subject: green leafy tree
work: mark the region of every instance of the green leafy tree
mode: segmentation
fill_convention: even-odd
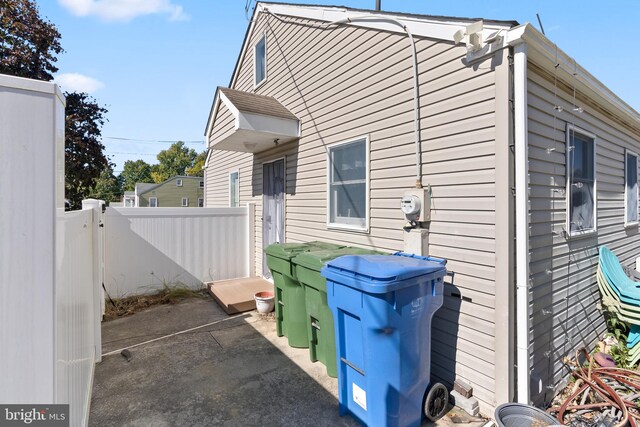
[[[185,146],[184,142],[178,141],[165,150],[160,151],[157,156],[158,164],[152,166],[152,170],[151,175],[154,182],[159,183],[177,175],[185,175],[187,168],[192,167],[196,159],[197,155],[196,151]]]
[[[0,0],[0,73],[40,80],[49,81],[53,79],[52,74],[59,70],[54,64],[57,60],[56,55],[64,52],[59,40],[61,36],[54,24],[41,18],[36,3],[31,0]]]
[[[94,187],[89,194],[92,198],[103,200],[108,203],[118,201],[122,198],[122,189],[120,181],[113,173],[113,168],[110,166],[102,170],[102,171],[97,179]]]
[[[81,209],[81,201],[90,195],[101,172],[111,166],[108,159],[104,154],[104,146],[101,141],[101,128],[105,121],[104,116],[108,111],[97,104],[95,100],[85,93],[65,93],[67,101],[66,108],[65,137],[65,185],[66,195],[71,209]]]
[[[207,155],[207,151],[206,150],[198,154],[192,166],[186,169],[185,173],[189,176],[196,176],[201,177],[204,175],[203,170]]]
[[[124,164],[123,170],[119,176],[122,184],[122,191],[134,191],[136,182],[147,183],[153,182],[152,174],[152,167],[143,160],[127,160]]]

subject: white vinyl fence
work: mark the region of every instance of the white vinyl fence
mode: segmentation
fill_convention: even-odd
[[[0,200],[0,403],[25,405],[70,404],[70,426],[87,425],[94,365],[100,354],[99,303],[101,296],[96,254],[99,238],[94,210],[64,213],[64,147],[65,99],[56,84],[0,74]]]
[[[56,252],[57,257],[56,316],[55,328],[56,340],[56,402],[70,404],[70,413],[71,425],[87,425],[94,368],[95,363],[100,360],[101,350],[100,328],[101,312],[100,301],[102,297],[99,275],[98,250],[100,237],[97,222],[99,211],[89,208],[85,210],[64,213],[57,223],[57,229],[59,246]]]
[[[108,295],[113,298],[154,292],[166,286],[185,286],[196,289],[202,288],[203,282],[249,276],[253,253],[250,249],[253,237],[253,205],[242,207],[230,208],[107,208],[104,215],[105,263],[104,280]]]

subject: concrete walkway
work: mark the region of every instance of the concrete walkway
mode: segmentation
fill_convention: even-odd
[[[339,417],[337,406],[337,380],[327,376],[323,364],[309,362],[308,350],[289,348],[286,339],[276,337],[274,318],[261,316],[254,312],[234,317],[226,315],[212,299],[188,299],[180,304],[154,307],[134,315],[103,323],[103,354],[129,347],[131,357],[129,362],[118,352],[104,357],[102,362],[96,366],[89,425],[96,426],[359,426],[350,416]],[[156,338],[212,322],[212,325],[136,347],[131,346]],[[452,424],[456,417],[445,417],[441,423]]]

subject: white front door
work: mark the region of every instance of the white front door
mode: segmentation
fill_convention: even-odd
[[[274,243],[284,243],[284,205],[285,183],[285,160],[281,159],[270,163],[263,163],[263,202],[262,223],[263,231],[262,235],[263,245],[263,249]],[[271,274],[266,264],[266,257],[263,250],[263,274],[265,278],[271,278]]]

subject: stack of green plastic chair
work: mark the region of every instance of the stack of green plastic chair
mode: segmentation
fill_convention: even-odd
[[[636,282],[631,279],[625,274],[617,257],[605,246],[601,246],[599,250],[599,260],[597,276],[597,283],[602,296],[603,305],[610,311],[616,314],[620,320],[624,321],[630,324],[630,332],[627,341],[627,346],[629,350],[629,362],[635,365],[640,361],[640,282]]]

